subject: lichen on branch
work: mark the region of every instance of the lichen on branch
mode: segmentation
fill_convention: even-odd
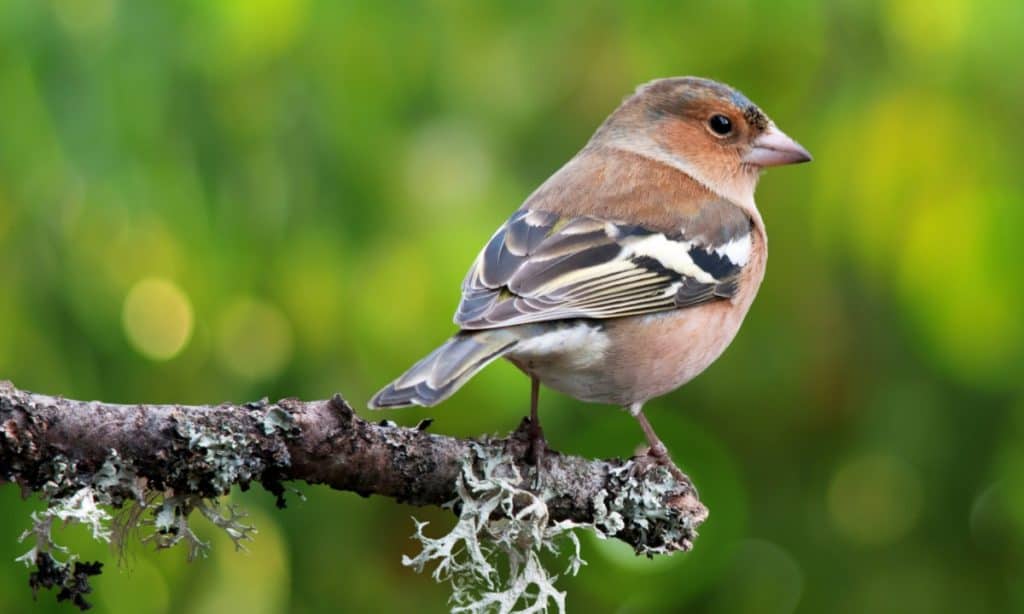
[[[257,483],[276,496],[280,508],[285,506],[285,481],[303,481],[363,495],[383,495],[405,503],[451,507],[458,514],[455,535],[432,540],[416,530],[424,551],[407,562],[417,568],[436,563],[435,578],[459,578],[465,599],[456,591],[453,603],[469,612],[482,603],[505,604],[499,611],[552,601],[561,610],[565,599],[541,564],[539,554],[570,544],[569,574],[582,564],[574,531],[583,527],[630,544],[640,554],[664,554],[692,548],[697,528],[708,515],[689,479],[646,458],[593,460],[547,451],[537,467],[528,463],[527,422],[506,438],[457,439],[425,432],[429,422],[410,429],[361,419],[340,396],[324,401],[303,402],[293,399],[207,406],[127,405],[78,401],[26,392],[0,381],[0,480],[19,484],[25,494],[36,493],[47,501],[47,509],[34,516],[24,538],[33,543],[22,560],[35,568],[33,588],[60,587],[60,595],[84,608],[89,576],[99,572],[98,564],[78,562],[54,543],[49,533],[54,521],[86,523],[97,540],[117,540],[128,528],[143,526],[143,540],[163,548],[186,542],[191,557],[203,554],[207,546],[188,528],[189,515],[197,511],[229,534],[238,549],[256,533],[238,509],[220,506],[220,499],[235,486],[245,489]],[[454,545],[474,547],[470,562],[459,561]],[[500,552],[510,568],[500,573],[488,557]],[[474,578],[478,584],[463,584],[461,578]]]

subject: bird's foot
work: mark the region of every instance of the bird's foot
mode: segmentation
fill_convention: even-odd
[[[684,480],[689,481],[689,479],[674,462],[663,444],[659,441],[656,445],[651,446],[641,455],[637,457],[638,461],[644,464],[650,463],[666,468],[672,475],[676,479],[680,481]]]

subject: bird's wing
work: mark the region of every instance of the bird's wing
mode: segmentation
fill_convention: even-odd
[[[453,319],[463,329],[482,329],[544,321],[577,318],[605,319],[676,309],[735,295],[740,272],[749,260],[752,247],[752,224],[743,213],[744,224],[730,226],[730,231],[688,236],[685,227],[674,233],[657,232],[640,226],[586,217],[564,217],[551,212],[523,209],[514,214],[494,235],[477,258],[464,281],[462,300]]]

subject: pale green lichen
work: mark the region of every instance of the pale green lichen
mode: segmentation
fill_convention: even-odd
[[[187,545],[189,560],[207,556],[210,544],[197,536],[188,521],[193,511],[198,511],[213,524],[224,531],[234,543],[236,550],[246,550],[243,542],[251,541],[257,532],[254,526],[241,522],[247,515],[236,506],[232,504],[221,506],[216,502],[193,495],[174,495],[165,497],[158,503],[151,506],[154,511],[152,520],[143,520],[141,524],[152,528],[152,532],[142,537],[143,543],[152,543],[159,549],[170,548],[183,542]]]
[[[244,489],[256,479],[278,497],[278,506],[284,507],[284,488],[280,483],[281,468],[290,464],[289,448],[279,440],[270,444],[249,432],[239,429],[230,421],[215,423],[174,415],[172,450],[165,454],[166,462],[147,460],[141,462],[157,463],[155,479],[152,467],[134,465],[111,449],[99,469],[77,465],[61,454],[39,464],[36,485],[48,507],[31,515],[31,527],[22,533],[20,540],[31,542],[31,549],[16,559],[35,570],[29,576],[33,590],[56,588],[58,600],[71,599],[80,609],[89,607],[82,595],[89,592],[88,577],[100,573],[101,563],[84,563],[53,539],[54,526],[73,524],[85,525],[97,540],[114,544],[123,556],[126,536],[136,530],[142,541],[165,549],[184,542],[190,559],[205,555],[210,547],[189,525],[195,511],[229,536],[238,551],[257,533],[254,527],[244,521],[246,515],[233,505],[220,502],[236,483]],[[286,439],[300,433],[295,418],[282,406],[265,401],[247,406],[248,416],[265,435],[282,435]]]
[[[457,524],[446,534],[434,539],[423,534],[427,523],[417,521],[414,537],[423,547],[415,557],[403,556],[403,563],[421,573],[427,565],[435,565],[431,574],[437,582],[448,582],[452,591],[452,611],[476,614],[495,612],[502,614],[545,612],[551,607],[564,614],[566,594],[554,586],[560,575],[575,575],[584,564],[576,529],[591,529],[601,538],[613,537],[624,531],[631,532],[637,553],[650,556],[689,549],[696,534],[694,524],[703,520],[665,503],[689,488],[668,468],[634,460],[610,470],[607,490],[600,491],[592,502],[593,522],[551,522],[548,504],[557,494],[535,486],[539,476],[535,474],[524,480],[514,459],[499,449],[474,444],[473,456],[464,460],[457,486],[457,499],[447,505],[458,512]],[[549,572],[541,559],[545,554],[557,557],[566,544],[570,546],[565,568],[557,573]],[[532,482],[531,490],[523,485]]]
[[[269,407],[260,420],[265,435],[272,435],[279,431],[286,434],[293,434],[298,429],[294,416],[289,412],[277,405],[274,405]]]
[[[57,455],[48,462],[46,469],[47,480],[40,489],[41,494],[46,498],[50,498],[54,497],[69,483],[70,479],[75,473],[75,466],[68,458],[63,455]]]
[[[593,527],[599,536],[603,538],[616,535],[628,526],[635,529],[639,536],[635,544],[635,550],[638,555],[654,556],[660,554],[669,554],[681,550],[689,550],[696,535],[695,521],[700,522],[693,515],[685,514],[677,507],[666,505],[664,501],[679,492],[680,482],[667,467],[657,466],[647,470],[639,479],[636,474],[636,462],[610,470],[609,481],[615,496],[610,496],[608,490],[601,490],[593,502],[595,511]]]
[[[30,566],[34,564],[39,554],[56,552],[67,553],[67,548],[59,545],[53,539],[51,531],[55,520],[59,520],[65,525],[75,523],[81,524],[89,528],[94,539],[109,543],[111,535],[109,528],[110,514],[99,506],[104,502],[102,496],[97,501],[97,493],[91,488],[85,486],[66,498],[52,500],[46,510],[31,513],[32,527],[21,534],[19,542],[31,538],[34,542],[32,548],[16,560]],[[71,554],[66,562],[70,562],[77,557]]]
[[[153,533],[142,541],[152,541],[160,547],[169,547],[183,540],[189,544],[189,558],[204,554],[209,546],[197,537],[188,524],[189,513],[195,509],[230,536],[237,549],[243,549],[243,541],[251,540],[256,529],[241,522],[245,515],[229,504],[223,512],[214,499],[205,499],[197,495],[145,494],[142,482],[129,463],[122,460],[115,450],[111,450],[103,465],[89,478],[79,475],[74,464],[64,457],[57,457],[49,464],[47,481],[41,489],[47,501],[47,509],[31,514],[32,526],[21,534],[20,541],[30,540],[33,546],[16,560],[35,570],[30,575],[29,583],[34,592],[43,589],[56,589],[58,601],[69,600],[82,611],[92,606],[84,598],[91,590],[89,577],[100,574],[102,563],[80,561],[79,556],[53,540],[54,525],[80,524],[87,527],[95,540],[122,545],[125,533],[140,525],[153,526]],[[106,510],[111,507],[123,508],[117,520]],[[153,520],[142,520],[145,511],[153,512]]]
[[[403,556],[403,564],[421,572],[429,563],[436,565],[431,575],[437,582],[448,582],[452,590],[452,611],[470,613],[499,612],[503,614],[515,612],[528,613],[546,611],[552,603],[559,612],[565,612],[566,593],[554,587],[559,575],[550,573],[540,559],[546,553],[557,557],[565,545],[569,545],[568,562],[563,572],[574,576],[585,562],[580,555],[580,544],[574,529],[585,525],[568,521],[550,522],[548,506],[544,497],[521,487],[523,479],[513,459],[505,454],[490,455],[482,446],[474,446],[475,458],[466,459],[457,485],[458,499],[448,505],[458,508],[458,519],[451,532],[438,538],[427,537],[423,532],[428,523],[416,521],[416,538],[422,545],[422,551],[414,557]],[[506,561],[502,569],[498,567],[500,559]]]
[[[91,607],[84,597],[90,590],[88,577],[99,573],[101,563],[79,563],[79,557],[54,540],[52,530],[56,521],[65,526],[71,524],[81,524],[89,529],[94,539],[103,542],[110,542],[112,533],[110,528],[111,516],[102,506],[112,503],[107,491],[89,486],[84,486],[65,496],[51,498],[46,509],[31,514],[32,526],[21,534],[19,541],[32,541],[31,549],[15,559],[36,570],[30,576],[29,584],[34,591],[44,588],[57,588],[59,599],[68,599],[82,610]],[[73,464],[61,458],[54,465],[61,467],[56,472],[71,475],[74,470]],[[55,481],[46,485],[48,491],[55,493],[60,491],[59,482]]]
[[[106,460],[99,470],[93,475],[92,484],[93,489],[104,494],[108,504],[118,505],[128,501],[144,501],[144,489],[140,480],[130,462],[122,459],[116,450],[111,450]]]
[[[248,449],[248,440],[246,434],[231,431],[225,428],[217,429],[200,426],[192,422],[183,422],[177,426],[177,433],[186,440],[189,450],[203,452],[206,471],[201,474],[188,475],[188,487],[197,491],[203,489],[207,481],[214,492],[225,493],[236,483],[249,481],[263,470],[262,464],[246,453]]]
[[[609,470],[608,489],[600,491],[590,503],[595,514],[591,523],[551,520],[548,502],[557,495],[541,485],[536,471],[524,478],[514,458],[496,447],[476,444],[470,457],[465,459],[456,487],[458,497],[447,505],[459,514],[455,526],[445,535],[434,539],[423,534],[428,523],[416,522],[415,538],[423,546],[419,555],[403,557],[403,564],[420,571],[433,564],[432,578],[450,584],[452,612],[472,613],[497,612],[502,614],[565,611],[566,593],[555,588],[560,576],[577,574],[584,564],[576,529],[589,528],[603,538],[629,533],[639,555],[667,554],[691,548],[699,518],[665,502],[681,493],[681,481],[667,468],[632,461]],[[222,426],[207,426],[184,420],[175,427],[183,446],[195,458],[172,465],[172,482],[187,485],[188,493],[165,487],[159,491],[146,490],[132,465],[112,450],[100,469],[84,478],[72,462],[60,455],[48,463],[43,491],[48,509],[32,514],[32,527],[22,534],[21,541],[32,539],[32,548],[17,560],[42,568],[44,562],[68,572],[77,557],[52,539],[53,522],[85,524],[96,540],[121,542],[124,533],[142,527],[142,541],[166,549],[184,542],[190,559],[206,555],[210,546],[196,534],[188,521],[195,510],[229,535],[238,551],[256,534],[254,527],[243,522],[245,515],[232,505],[220,506],[218,495],[227,493],[233,485],[259,479],[266,466],[249,452],[247,436]],[[278,407],[251,407],[265,434],[295,431],[294,417]],[[548,570],[544,560],[560,561],[555,574]],[[103,508],[123,507],[118,520]]]
[[[50,464],[52,478],[42,486],[42,491],[48,499],[47,509],[31,514],[32,526],[20,535],[19,542],[32,538],[33,548],[15,560],[32,567],[40,554],[67,553],[67,549],[54,541],[52,535],[53,522],[58,519],[63,525],[80,524],[88,527],[94,539],[108,543],[111,538],[110,523],[112,515],[100,506],[112,504],[112,486],[121,482],[117,468],[120,459],[113,453],[96,474],[96,484],[80,487],[67,496],[59,497],[55,495],[65,489],[76,469],[75,465],[63,456],[55,457]],[[76,555],[70,555],[64,563],[70,563],[76,559]]]
[[[78,480],[75,465],[63,457],[57,457],[50,464],[52,477],[42,488],[48,507],[31,515],[32,526],[21,534],[19,541],[32,540],[32,548],[16,559],[30,567],[37,564],[40,555],[49,555],[57,565],[68,566],[79,558],[54,541],[52,531],[56,520],[62,525],[79,524],[88,527],[94,539],[104,542],[123,543],[123,535],[138,527],[151,527],[151,533],[140,538],[145,543],[153,543],[159,548],[168,548],[184,541],[188,546],[189,560],[206,554],[210,545],[198,537],[189,525],[189,516],[196,511],[230,536],[237,550],[244,550],[244,542],[252,540],[256,529],[242,520],[247,516],[232,504],[221,506],[216,498],[205,498],[196,494],[146,493],[131,464],[123,460],[115,450],[111,450],[105,462],[87,483],[66,496],[56,496]],[[206,449],[205,461],[216,468],[217,481],[244,474],[232,457],[235,439],[229,435],[220,437],[194,432],[188,446]],[[107,507],[123,507],[118,523]],[[53,556],[56,552],[67,556],[63,561]],[[225,488],[231,486],[229,481],[222,484]],[[153,518],[144,518],[147,511]]]

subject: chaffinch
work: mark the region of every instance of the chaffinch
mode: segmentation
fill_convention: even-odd
[[[537,410],[540,383],[581,400],[623,406],[640,422],[653,456],[667,459],[667,451],[642,412],[644,402],[682,386],[706,369],[733,340],[761,284],[765,269],[767,239],[762,218],[754,202],[754,190],[763,168],[810,161],[810,153],[784,133],[743,94],[723,84],[699,77],[657,79],[641,86],[609,116],[577,155],[541,185],[489,240],[472,265],[462,285],[462,300],[453,319],[461,330],[372,398],[370,407],[432,406],[446,399],[491,361],[505,357],[531,378],[531,422],[534,434],[541,439]]]

